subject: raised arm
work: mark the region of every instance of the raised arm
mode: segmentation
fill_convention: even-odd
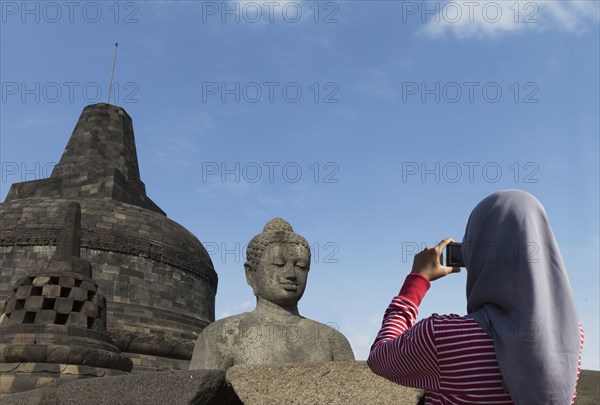
[[[433,319],[429,318],[415,324],[419,305],[430,286],[429,280],[424,276],[412,273],[408,275],[398,296],[394,298],[385,312],[382,326],[372,346],[367,363],[374,373],[401,385],[419,388],[432,391],[439,390],[439,370],[436,350],[433,338]]]
[[[452,242],[452,238],[446,238],[433,248],[427,248],[415,255],[411,272],[407,277],[400,291],[399,295],[394,298],[385,313],[381,329],[372,347],[367,363],[373,372],[392,381],[402,385],[419,388],[431,391],[438,391],[440,375],[436,347],[434,339],[434,317],[430,317],[415,324],[418,312],[418,307],[430,286],[430,282],[452,273],[460,272],[460,268],[443,266],[441,261],[443,249]]]

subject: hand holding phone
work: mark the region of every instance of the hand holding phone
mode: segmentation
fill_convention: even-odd
[[[462,255],[462,243],[452,242],[446,245],[446,261],[445,265],[449,267],[465,267]]]
[[[429,281],[433,281],[445,276],[448,274],[460,272],[460,267],[456,266],[444,266],[442,263],[442,253],[445,247],[454,241],[450,238],[446,238],[433,248],[427,248],[415,255],[411,273],[416,273],[425,276]]]

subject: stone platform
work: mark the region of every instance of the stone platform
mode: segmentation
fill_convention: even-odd
[[[104,404],[205,404],[250,404],[254,405],[273,404],[393,404],[409,405],[418,404],[423,391],[394,384],[370,372],[365,362],[328,363],[244,366],[235,366],[227,371],[213,370],[173,371],[95,378],[66,383],[56,387],[38,389],[23,393],[8,395],[0,399],[0,404],[79,404],[83,403]],[[576,405],[597,405],[600,397],[600,371],[582,370],[577,390]]]

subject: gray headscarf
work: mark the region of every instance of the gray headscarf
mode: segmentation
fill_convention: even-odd
[[[470,214],[463,241],[462,253],[467,270],[467,313],[492,336],[505,387],[516,405],[536,404],[543,405],[570,404],[575,387],[580,343],[578,316],[573,294],[558,246],[541,203],[531,194],[518,190],[504,190],[492,194],[481,201]]]

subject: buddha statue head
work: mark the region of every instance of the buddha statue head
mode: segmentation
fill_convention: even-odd
[[[310,247],[305,238],[294,232],[290,224],[281,218],[274,218],[266,224],[262,232],[256,236],[249,242],[246,253],[246,261],[244,265],[247,282],[253,289],[254,294],[258,299],[262,299],[283,307],[295,306],[301,298],[305,290],[311,258]]]

